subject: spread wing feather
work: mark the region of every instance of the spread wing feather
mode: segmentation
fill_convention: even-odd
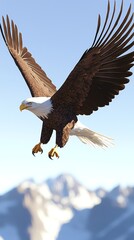
[[[49,97],[53,95],[56,91],[56,87],[55,86],[47,76],[46,74],[41,68],[35,61],[31,54],[27,49],[27,48],[23,46],[22,34],[18,32],[18,28],[17,27],[12,20],[10,24],[10,22],[9,18],[7,15],[6,22],[3,17],[3,30],[1,25],[0,27],[1,31],[4,40],[7,46],[9,51],[15,62],[22,74],[29,88],[31,93],[33,97],[44,96]]]
[[[134,44],[133,38],[134,36],[134,32],[133,13],[131,13],[131,4],[122,22],[121,19],[123,8],[123,0],[122,2],[119,13],[115,20],[115,16],[116,4],[114,3],[113,11],[109,20],[110,10],[110,3],[108,0],[108,5],[105,22],[101,32],[99,36],[98,36],[100,29],[101,23],[101,19],[99,14],[97,29],[93,43],[92,47],[85,52],[75,67],[59,90],[51,97],[55,105],[58,104],[60,98],[61,104],[67,105],[74,109],[76,114],[85,114],[89,115],[94,111],[98,110],[98,107],[102,107],[109,104],[112,100],[125,86],[129,81],[128,77],[133,74],[128,70],[133,66],[134,58],[134,52],[130,51]]]

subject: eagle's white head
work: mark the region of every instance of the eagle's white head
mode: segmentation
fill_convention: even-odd
[[[53,110],[53,108],[51,100],[49,97],[31,97],[33,98],[28,98],[21,103],[20,108],[21,111],[25,109],[30,111],[34,113],[37,117],[47,118],[49,113]]]

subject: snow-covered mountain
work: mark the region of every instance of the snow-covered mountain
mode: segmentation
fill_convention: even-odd
[[[0,240],[75,240],[73,239],[82,240],[134,240],[134,188],[130,187],[122,188],[119,186],[108,192],[103,189],[98,189],[94,191],[90,191],[81,184],[69,174],[63,174],[54,179],[49,179],[41,184],[37,184],[29,180],[25,181],[18,186],[0,197]]]

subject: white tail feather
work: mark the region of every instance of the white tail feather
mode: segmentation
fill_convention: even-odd
[[[75,125],[73,129],[71,131],[70,135],[72,135],[73,137],[73,135],[78,137],[82,142],[86,144],[93,145],[95,146],[96,145],[100,147],[107,147],[113,145],[113,139],[110,138],[95,132],[91,130],[82,124],[78,121]]]

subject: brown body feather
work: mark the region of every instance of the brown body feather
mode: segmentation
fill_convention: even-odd
[[[133,39],[134,35],[133,31],[134,27],[133,18],[133,13],[131,13],[131,4],[124,18],[121,20],[123,8],[123,1],[118,15],[115,20],[116,1],[114,5],[113,11],[110,18],[110,4],[109,0],[107,9],[106,18],[100,34],[101,18],[99,14],[97,29],[92,47],[85,51],[85,52],[64,83],[56,93],[56,88],[46,74],[35,61],[31,55],[25,47],[23,47],[22,40],[22,35],[18,31],[17,27],[12,20],[11,25],[8,16],[7,19],[7,24],[3,17],[3,22],[4,34],[1,26],[1,31],[6,44],[10,52],[21,72],[30,90],[32,96],[50,96],[52,101],[53,110],[43,122],[41,138],[41,143],[48,143],[54,128],[56,131],[56,142],[60,147],[64,146],[68,139],[71,130],[77,120],[77,115],[82,114],[88,115],[102,107],[109,104],[112,100],[125,86],[125,84],[129,82],[128,77],[132,74],[129,70],[133,66],[134,56],[134,52],[126,52],[134,46]]]

